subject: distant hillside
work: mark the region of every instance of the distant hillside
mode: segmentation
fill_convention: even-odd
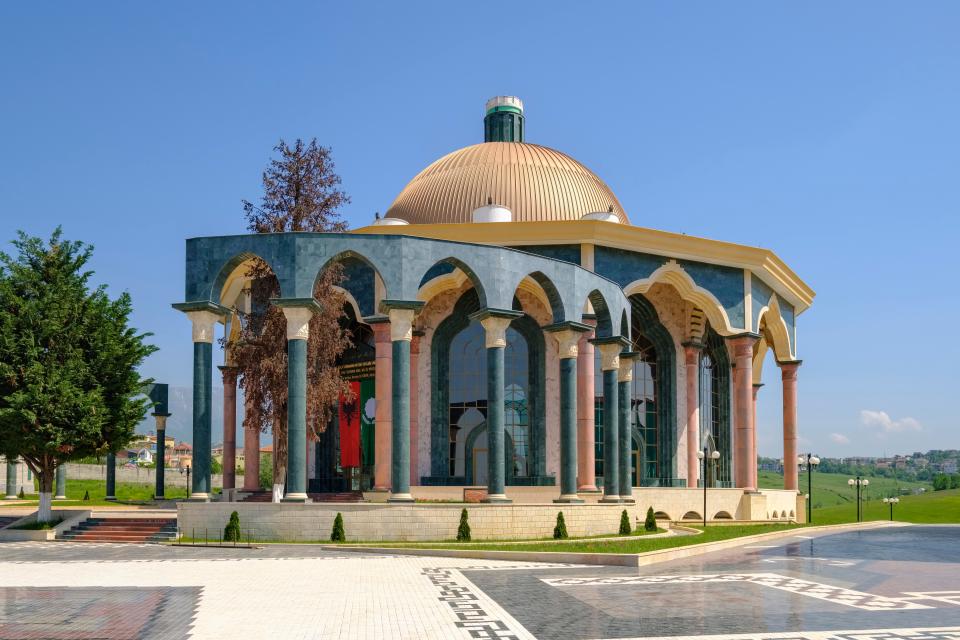
[[[815,471],[813,477],[812,504],[816,508],[856,503],[856,488],[847,485],[851,475],[843,474],[827,473]],[[864,497],[868,500],[877,500],[887,496],[897,495],[898,491],[907,493],[923,488],[927,492],[932,492],[932,487],[930,483],[901,480],[883,477],[870,477],[870,484],[866,487]],[[761,471],[758,478],[761,488],[783,488],[783,477],[777,472]],[[801,473],[799,490],[806,494],[808,483],[806,473]]]

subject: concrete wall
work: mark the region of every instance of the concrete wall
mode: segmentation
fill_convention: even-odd
[[[510,487],[507,492],[516,502],[510,505],[462,504],[434,504],[396,505],[380,503],[320,503],[303,505],[279,503],[179,503],[178,524],[184,536],[203,537],[205,528],[209,537],[218,538],[234,509],[239,512],[243,533],[259,540],[328,540],[336,512],[342,513],[348,541],[435,541],[455,538],[461,510],[467,508],[474,540],[551,538],[558,511],[563,511],[569,536],[585,536],[617,533],[621,511],[626,508],[633,522],[642,521],[649,506],[672,520],[702,520],[703,491],[678,488],[657,489],[635,488],[636,505],[602,505],[592,501],[581,505],[550,504],[556,489],[537,487]],[[784,491],[745,492],[738,489],[713,489],[708,492],[708,520],[723,512],[732,520],[768,520],[773,507],[797,511],[796,493]],[[413,487],[414,493],[421,499],[462,499],[462,487]],[[539,503],[519,502],[520,493],[527,499],[541,498]]]

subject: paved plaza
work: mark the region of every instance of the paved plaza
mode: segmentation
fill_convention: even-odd
[[[227,549],[79,543],[0,543],[0,638],[126,639],[159,638],[529,638],[567,640],[679,637],[875,640],[960,640],[960,526],[904,526],[821,535],[799,531],[793,537],[638,569],[361,554],[325,550],[307,545],[272,546],[260,549]]]

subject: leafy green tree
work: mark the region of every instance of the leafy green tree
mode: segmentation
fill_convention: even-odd
[[[471,539],[471,530],[468,521],[468,513],[466,508],[462,509],[457,535],[456,540],[459,542],[469,542]]]
[[[628,513],[626,509],[624,509],[621,514],[619,529],[619,535],[630,535],[632,531],[629,517]]]
[[[147,381],[140,379],[137,368],[155,348],[144,341],[149,334],[139,334],[127,324],[132,308],[131,297],[125,292],[111,301],[104,285],[92,289],[89,282],[93,272],[86,270],[93,248],[81,242],[63,240],[59,227],[47,242],[20,232],[14,242],[17,256],[0,253],[0,453],[10,457],[20,456],[37,476],[40,489],[39,522],[50,522],[52,490],[56,468],[65,462],[117,450],[127,445],[150,405],[140,391]]]

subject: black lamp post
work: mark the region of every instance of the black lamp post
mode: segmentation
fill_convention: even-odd
[[[703,474],[702,472],[703,496],[703,524],[705,528],[707,524],[707,461],[717,461],[720,457],[720,452],[715,450],[711,453],[706,446],[702,451],[698,451],[697,456],[702,462]]]
[[[848,486],[856,486],[857,514],[857,522],[862,522],[862,494],[865,487],[869,485],[869,479],[858,476],[854,479],[848,479]]]
[[[181,467],[179,470],[181,475],[186,474],[187,495],[187,499],[190,499],[191,495],[191,489],[190,476],[191,466]]]
[[[895,504],[899,502],[899,497],[888,497],[883,498],[883,502],[889,504],[889,517],[890,521],[893,521],[893,509]]]
[[[807,509],[807,522],[808,524],[812,522],[812,479],[813,468],[818,465],[821,459],[809,453],[804,456],[800,455],[798,461],[801,466],[806,464],[808,476]]]

